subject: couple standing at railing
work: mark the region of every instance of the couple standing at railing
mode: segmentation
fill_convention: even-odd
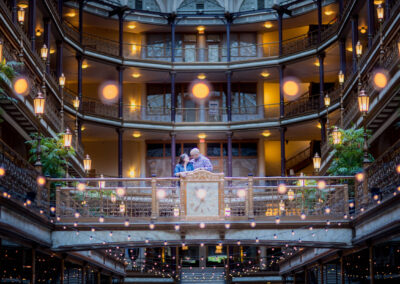
[[[181,155],[180,155],[178,163],[175,168],[174,173],[175,176],[180,177],[185,177],[188,172],[190,172],[198,170],[203,170],[212,171],[213,167],[209,159],[200,153],[200,150],[197,148],[193,148],[190,152],[190,159],[189,156],[185,153]]]

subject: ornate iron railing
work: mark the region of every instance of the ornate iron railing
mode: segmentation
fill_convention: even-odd
[[[42,190],[42,187],[38,185],[37,180],[39,174],[34,167],[9,146],[0,139],[0,162],[1,168],[4,172],[0,179],[0,186],[2,193],[2,197],[19,201],[20,202],[27,206],[38,209],[38,208],[43,209],[47,208],[49,213],[48,203],[49,199],[48,190]]]
[[[224,177],[219,181],[223,186],[220,212],[224,212],[223,220],[238,220],[243,217],[274,221],[277,215],[286,218],[300,218],[303,213],[307,218],[334,219],[342,219],[349,214],[348,197],[348,186],[352,183],[353,177],[251,177]],[[50,182],[57,182],[56,207],[57,216],[64,218],[75,218],[78,211],[80,216],[88,220],[91,219],[96,222],[102,218],[101,223],[106,219],[113,220],[117,218],[134,218],[138,220],[165,218],[170,221],[185,220],[187,212],[184,208],[187,201],[178,185],[178,181],[183,182],[177,178],[154,178],[97,178],[75,179],[50,179]],[[198,195],[198,202],[202,201],[202,197]],[[200,187],[202,181],[198,180]]]

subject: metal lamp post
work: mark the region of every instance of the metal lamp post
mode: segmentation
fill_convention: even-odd
[[[318,174],[321,166],[321,158],[318,153],[315,153],[315,154],[313,158],[313,164],[316,174]]]
[[[369,97],[366,93],[365,90],[362,89],[359,94],[358,97],[358,103],[359,109],[363,116],[364,139],[364,143],[363,148],[364,156],[363,160],[364,168],[366,168],[370,162],[368,155],[368,147],[366,123],[366,116],[369,110]]]
[[[76,145],[75,146],[77,151],[78,145],[78,110],[80,105],[80,101],[78,97],[75,97],[75,99],[73,99],[73,105],[75,109],[75,141]]]
[[[327,116],[326,125],[327,123],[326,128],[326,137],[330,136],[329,135],[329,107],[331,102],[330,98],[327,93],[324,98],[324,104],[326,108],[326,118]]]
[[[23,28],[25,20],[25,9],[21,7],[20,8],[17,13],[17,15],[18,21],[21,27],[21,31],[20,46],[20,50],[19,57],[21,62],[23,62]]]
[[[70,149],[72,145],[72,134],[69,129],[68,127],[65,132],[63,134],[63,138],[64,148],[66,149]],[[66,177],[68,177],[68,162],[69,161],[65,160],[66,166]]]
[[[360,58],[362,54],[362,45],[359,40],[356,45],[357,64],[358,74],[358,93],[360,92],[362,84],[361,83],[360,66]]]
[[[34,108],[35,114],[38,118],[39,119],[39,123],[37,137],[37,150],[36,155],[37,153],[37,159],[35,163],[35,166],[40,173],[42,169],[41,156],[41,140],[40,125],[40,121],[43,115],[44,115],[45,105],[45,98],[41,92],[39,91],[37,95],[34,99]]]
[[[384,9],[382,5],[380,3],[377,7],[377,17],[379,22],[380,28],[379,26],[380,38],[380,47],[379,62],[381,66],[383,62],[384,49],[383,46],[382,26],[382,24],[384,20]]]
[[[60,112],[61,122],[61,131],[64,131],[64,94],[63,90],[65,85],[66,80],[66,76],[65,78],[64,74],[63,72],[59,78],[59,82],[61,97],[61,108]]]
[[[338,75],[338,79],[340,87],[340,127],[343,128],[343,115],[344,111],[343,102],[343,88],[345,76],[342,70],[340,70]]]

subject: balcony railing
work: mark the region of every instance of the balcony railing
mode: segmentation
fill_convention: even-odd
[[[253,218],[263,220],[274,220],[275,216],[280,216],[284,218],[300,218],[301,214],[305,214],[307,218],[340,219],[349,214],[348,197],[348,186],[354,178],[350,177],[291,177],[234,177],[230,178],[222,176],[219,182],[221,190],[219,194],[221,202],[219,212],[225,212],[216,217],[225,220],[238,220],[243,217]],[[177,187],[179,178],[157,178],[121,178],[53,179],[49,181],[58,183],[56,198],[57,217],[66,218],[74,218],[77,211],[81,217],[96,219],[103,218],[111,220],[117,218],[135,218],[135,220],[162,219],[173,221],[190,219],[190,214],[185,204],[192,204],[194,197],[186,197],[183,187]],[[279,193],[281,184],[285,184],[285,193]],[[199,179],[198,186],[204,186]],[[180,180],[181,185],[186,181]],[[202,202],[208,202],[207,198]],[[199,202],[203,199],[198,197]],[[229,208],[229,215],[227,209],[222,208]]]
[[[40,208],[48,207],[48,200],[49,196],[47,190],[42,190],[42,186],[38,186],[37,179],[39,174],[34,167],[9,146],[0,139],[0,153],[1,167],[5,171],[4,175],[0,177],[0,187],[2,191],[2,197],[18,201],[29,207],[37,209]]]
[[[195,43],[187,45],[174,48],[175,62],[227,62],[227,46],[223,43],[218,41],[214,43],[210,43],[205,47],[198,47]],[[167,41],[155,44],[127,43],[123,43],[123,57],[126,59],[137,59],[169,62],[171,58],[172,49]],[[279,56],[279,42],[259,43],[246,43],[238,44],[234,42],[230,46],[231,57],[231,61],[243,61],[254,60]],[[85,49],[117,57],[119,56],[119,42],[115,40],[109,39],[93,34],[83,32],[82,37],[82,45]],[[282,42],[283,55],[288,55],[300,52],[317,46],[321,43],[318,40],[318,31],[314,31],[285,40]],[[79,31],[75,26],[64,20],[64,30],[69,38],[79,44]],[[338,23],[336,20],[324,27],[320,37],[322,42],[334,35],[338,27]]]
[[[227,107],[212,107],[210,105],[191,108],[182,108],[178,107],[176,110],[176,123],[203,122],[212,122],[219,123],[228,121],[227,114]],[[280,119],[280,103],[257,105],[252,105],[232,108],[232,122],[259,121],[276,121]],[[131,104],[123,104],[123,121],[127,122],[134,121],[146,121],[171,123],[171,107],[156,107]],[[299,98],[293,101],[284,102],[284,117],[289,118],[298,117],[303,115],[317,112],[320,110],[319,103],[319,96],[310,96],[307,92]],[[107,119],[120,120],[119,113],[119,105],[116,103],[107,104],[98,99],[87,97],[82,97],[82,114],[101,117]],[[76,96],[75,92],[66,88],[64,94],[66,104],[72,108],[73,106],[73,100]],[[340,92],[335,90],[330,93],[332,103],[338,102]]]

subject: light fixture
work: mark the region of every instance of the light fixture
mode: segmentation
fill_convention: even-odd
[[[115,193],[116,191],[116,193],[119,197],[123,197],[126,193],[126,189],[123,187],[117,187]]]
[[[152,231],[155,227],[155,224],[154,223],[150,223],[149,226],[149,227]]]
[[[55,49],[50,47],[50,51],[48,52],[51,54],[53,54],[57,51]]]
[[[358,182],[362,182],[364,179],[364,173],[362,172],[360,172],[356,174],[355,177]]]
[[[36,180],[38,185],[40,186],[44,186],[46,184],[46,180],[45,177],[42,176],[38,176]]]
[[[384,9],[382,5],[380,3],[377,8],[377,15],[379,22],[382,22],[384,19]]]
[[[19,78],[15,78],[13,82],[13,89],[16,94],[24,96],[28,94],[29,92],[29,83],[27,79],[28,78],[22,77],[17,77]]]
[[[21,24],[19,25],[23,25],[25,20],[25,9],[21,7],[20,8],[17,13],[18,21]]]
[[[321,189],[325,189],[326,185],[326,182],[323,180],[321,180],[317,182],[317,185],[318,189],[323,190]]]
[[[342,134],[338,127],[336,126],[335,126],[331,134],[332,136],[332,141],[334,145],[336,145],[341,144],[342,138]]]
[[[265,130],[267,131],[262,132],[262,136],[267,137],[268,137],[272,134],[271,133],[269,130]]]
[[[351,47],[347,47],[346,50],[350,52],[353,52],[353,48],[350,46]]]
[[[60,87],[64,88],[63,87],[65,86],[66,78],[64,75],[64,74],[63,72],[59,78],[59,83]]]
[[[306,213],[305,215],[304,211],[302,211],[300,216],[301,220],[305,220],[306,218]]]
[[[81,182],[79,182],[77,186],[77,190],[81,192],[85,191],[86,187],[85,183]]]
[[[207,137],[205,133],[200,133],[199,135],[198,133],[198,138],[201,139],[205,139]]]
[[[321,164],[321,158],[318,153],[315,153],[314,157],[313,158],[313,165],[315,170],[319,171]]]
[[[273,24],[270,22],[265,22],[264,25],[265,28],[269,29],[273,27]]]
[[[77,110],[79,109],[80,101],[78,97],[77,96],[73,99],[72,103],[73,101],[73,105],[76,111]]]
[[[297,96],[300,90],[299,84],[294,80],[285,80],[284,84],[283,85],[283,90],[286,95],[292,97]]]
[[[129,171],[129,176],[130,178],[134,178],[135,176],[135,169],[133,168],[132,167]]]
[[[126,227],[129,227],[130,221],[129,223],[129,219],[126,219],[124,223],[125,228]]]
[[[24,9],[28,8],[28,0],[19,0],[17,5],[19,8],[23,8]]]
[[[98,184],[99,188],[101,189],[105,188],[105,183],[107,182],[103,181],[99,181]],[[103,179],[104,177],[103,173],[102,175],[101,173],[100,178]]]
[[[207,84],[206,84],[202,82],[198,82],[200,83],[196,83],[192,88],[192,93],[195,98],[200,99],[204,99],[209,95],[210,91],[210,90]]]
[[[283,182],[278,185],[278,189],[277,189],[279,194],[284,194],[288,191],[287,190],[286,186]]]
[[[338,76],[338,80],[340,85],[343,85],[344,83],[345,76],[342,70],[340,70]]]
[[[230,223],[225,223],[225,227],[226,229],[230,229],[230,225],[231,227]]]
[[[388,82],[388,73],[384,70],[383,69],[378,71],[373,74],[373,81],[372,79],[373,84],[376,89],[381,90],[387,86]]]
[[[329,16],[333,14],[335,12],[331,10],[327,10],[323,13],[328,16]]]
[[[360,57],[362,54],[362,48],[363,48],[361,43],[359,40],[356,45],[356,53],[357,57]]]
[[[400,57],[400,38],[397,44],[398,52]]]
[[[36,36],[39,37],[43,34],[42,33],[40,29],[37,29],[35,33]]]
[[[48,57],[48,46],[47,48],[46,44],[43,44],[42,48],[40,50],[40,54],[43,61],[46,61]]]
[[[231,215],[231,208],[228,206],[226,206],[224,210],[224,216],[226,217],[230,217]]]
[[[204,26],[199,26],[198,25],[197,30],[199,34],[204,34],[205,28]]]
[[[197,75],[197,77],[199,80],[203,80],[206,79],[206,75],[203,73],[201,73]]]
[[[140,134],[142,133],[138,131],[134,131],[132,134],[133,137],[136,138],[140,138],[142,134]]]
[[[270,73],[266,71],[264,71],[259,74],[264,78],[266,78],[270,76]]]
[[[180,214],[180,212],[179,207],[175,206],[177,207],[174,207],[173,213],[174,217],[178,217]]]
[[[246,191],[243,189],[238,189],[237,192],[237,196],[240,198],[245,198],[246,194]]]
[[[359,94],[358,97],[358,103],[359,109],[361,113],[366,114],[369,110],[369,97],[366,93],[364,89],[362,89]]]
[[[288,192],[288,200],[293,201],[295,196],[295,194],[293,190],[291,188]]]
[[[384,3],[384,0],[374,0],[374,5],[380,5]]]
[[[361,27],[360,29],[360,33],[363,34],[365,34],[367,32],[367,28],[365,27]]]
[[[99,222],[102,223],[104,222],[104,216],[100,216],[99,218]]]
[[[85,69],[89,67],[89,66],[86,60],[83,60],[81,65],[82,69]]]
[[[74,12],[73,10],[67,13],[65,13],[65,17],[66,16],[70,18],[72,18],[76,16],[75,10]]]
[[[88,172],[91,170],[91,165],[92,161],[89,155],[87,153],[83,161],[84,165],[84,169],[87,173]]]
[[[178,224],[177,223],[174,227],[176,231],[179,231],[180,229],[180,225]]]
[[[34,99],[34,108],[35,114],[39,117],[40,117],[44,114],[45,102],[45,98],[44,98],[42,93],[39,91],[37,95]]]
[[[329,107],[331,102],[330,98],[327,93],[324,98],[324,103],[325,107]]]
[[[318,59],[314,62],[315,67],[316,66],[319,67],[320,65],[320,63]]]
[[[64,147],[68,149],[69,148],[71,147],[72,143],[72,134],[69,129],[68,127],[63,135],[64,145]]]
[[[137,27],[135,23],[129,23],[127,27],[130,29],[135,29]]]
[[[275,221],[276,224],[280,224],[280,217],[278,216],[276,216]]]
[[[162,199],[166,198],[167,194],[165,190],[161,189],[159,189],[158,191],[157,189],[156,195],[158,199]]]
[[[0,166],[0,177],[3,177],[5,175],[6,171],[4,167],[2,166]]]
[[[141,77],[141,74],[138,72],[134,72],[132,75],[133,78],[137,79]]]
[[[203,222],[202,221],[199,225],[200,228],[203,229],[205,228],[205,223]]]

